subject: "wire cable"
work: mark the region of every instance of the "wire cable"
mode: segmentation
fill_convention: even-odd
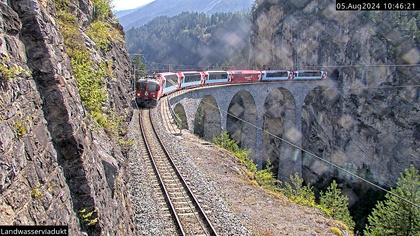
[[[367,67],[419,67],[420,65],[420,64],[416,63],[418,64],[359,64],[337,65],[304,65],[299,67],[302,68],[355,68],[362,67],[360,68]],[[212,68],[234,68],[237,66],[235,65],[212,65],[202,66],[191,64],[180,64],[160,63],[152,61],[148,61],[147,64],[158,65],[167,66],[165,67],[171,66],[174,68],[182,68],[182,67],[191,69]],[[272,68],[282,67],[285,68],[292,68],[295,66],[291,65],[287,66],[281,65],[283,66],[275,65],[265,65],[265,67]],[[248,65],[249,68],[254,67],[249,65]]]

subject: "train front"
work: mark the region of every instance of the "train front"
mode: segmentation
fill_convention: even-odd
[[[159,95],[160,86],[158,81],[153,79],[141,79],[136,82],[136,94],[135,98],[137,103],[139,107],[152,107],[156,106],[159,98],[158,93]]]

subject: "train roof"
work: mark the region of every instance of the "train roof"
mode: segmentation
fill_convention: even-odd
[[[177,73],[171,72],[162,72],[164,73],[159,73],[156,75],[164,76],[173,75],[177,75]]]
[[[265,73],[263,72],[270,72],[274,73],[279,72],[292,72],[288,70],[264,70],[261,72]]]
[[[255,70],[230,70],[227,72],[234,74],[250,74],[254,73],[257,74],[261,73],[261,71]]]
[[[154,83],[159,84],[159,82],[157,80],[148,78],[144,78],[137,80],[136,83],[146,82],[147,83]]]
[[[319,70],[297,70],[294,72],[323,72],[325,71]]]
[[[199,73],[203,73],[200,71],[181,71],[179,73],[188,74]]]
[[[227,73],[227,71],[218,70],[215,70],[211,71],[205,71],[205,73]]]

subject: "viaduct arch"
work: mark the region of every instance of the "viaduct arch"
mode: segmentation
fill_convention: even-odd
[[[228,131],[235,140],[243,147],[250,149],[252,158],[260,168],[266,164],[269,156],[278,155],[278,159],[270,160],[275,166],[279,179],[285,179],[293,173],[302,174],[302,155],[301,151],[271,136],[271,134],[290,141],[299,146],[302,146],[302,112],[306,96],[314,89],[318,87],[332,88],[331,80],[315,81],[284,81],[249,84],[241,84],[220,86],[202,87],[178,93],[169,97],[170,105],[173,110],[180,104],[184,108],[188,129],[209,141],[221,131]]]

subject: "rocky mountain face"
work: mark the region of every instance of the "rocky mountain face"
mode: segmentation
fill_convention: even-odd
[[[83,231],[91,235],[134,235],[134,227],[131,217],[131,206],[126,187],[127,176],[125,164],[124,128],[130,114],[130,64],[123,42],[106,37],[109,41],[106,48],[99,44],[93,26],[100,23],[112,25],[113,32],[121,32],[117,24],[112,23],[109,16],[99,19],[93,5],[101,1],[79,0],[29,0],[13,1],[1,0],[0,5],[0,197],[0,224],[47,225],[69,225],[71,235],[82,235]],[[91,98],[101,96],[97,91],[101,91],[106,95],[98,110],[94,105],[90,104]],[[94,74],[102,77],[94,77],[88,73],[99,71],[105,68],[108,73]],[[111,120],[118,120],[117,132],[112,130]],[[98,85],[104,90],[84,90]],[[75,56],[88,55],[85,59]],[[79,44],[74,48],[70,42]]]
[[[248,11],[251,7],[254,1],[255,0],[179,0],[175,1],[169,0],[156,0],[151,3],[134,10],[123,11],[115,13],[119,18],[120,23],[122,24],[125,30],[129,30],[131,28],[137,28],[147,23],[156,17],[161,16],[174,16],[184,12],[197,12],[209,14],[224,12],[229,12]]]
[[[330,88],[317,88],[310,93],[306,99],[303,115],[303,147],[319,156],[379,185],[387,188],[395,185],[400,173],[412,163],[420,169],[420,102],[419,77],[420,67],[374,66],[362,66],[364,65],[401,64],[415,64],[420,62],[420,33],[418,29],[420,22],[420,14],[413,12],[337,12],[330,0],[312,1],[307,0],[295,1],[257,0],[253,13],[252,53],[251,58],[256,65],[267,65],[273,68],[325,69],[332,81]],[[307,155],[303,155],[303,176],[306,181],[322,189],[334,179],[338,179],[345,193],[349,196],[355,219],[362,219],[359,224],[363,224],[363,211],[369,209],[382,192],[359,179]],[[343,67],[333,65],[353,65]]]

